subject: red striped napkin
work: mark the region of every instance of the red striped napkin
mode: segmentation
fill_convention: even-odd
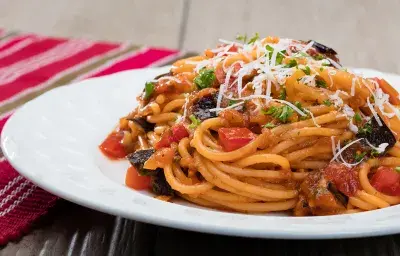
[[[5,31],[0,29],[0,133],[6,121],[15,110],[26,102],[51,89],[87,78],[102,76],[121,71],[131,69],[164,65],[170,63],[183,55],[180,51],[166,49],[136,46],[129,43],[96,42],[82,39],[72,39],[48,37],[32,34],[26,34]],[[33,222],[49,210],[59,198],[46,192],[19,175],[5,159],[0,150],[0,245],[4,244],[13,239],[19,238],[22,234],[26,233]]]

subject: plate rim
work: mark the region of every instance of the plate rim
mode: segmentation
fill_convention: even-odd
[[[107,76],[89,79],[68,85],[56,88],[37,97],[18,109],[7,121],[3,129],[1,136],[1,147],[5,157],[9,162],[18,172],[36,185],[53,194],[65,199],[92,209],[127,218],[148,223],[175,228],[214,234],[249,237],[268,238],[299,239],[318,239],[349,238],[374,236],[394,234],[400,232],[400,220],[393,225],[367,230],[360,228],[353,230],[344,230],[334,233],[314,233],[306,230],[294,232],[283,229],[279,230],[266,230],[237,228],[233,225],[226,223],[222,225],[214,225],[211,223],[199,225],[197,221],[187,222],[181,221],[177,218],[154,217],[153,215],[145,216],[143,212],[138,211],[129,213],[119,208],[108,207],[104,204],[96,202],[91,202],[83,197],[79,198],[71,192],[64,191],[53,184],[49,184],[45,179],[36,179],[34,171],[26,169],[12,154],[9,150],[7,142],[8,135],[13,132],[12,128],[14,121],[19,115],[23,115],[26,109],[49,96],[64,90],[72,90],[71,88],[82,87],[82,84],[99,83],[102,81],[116,79],[127,74],[135,76],[135,73],[149,72],[160,73],[168,69],[168,67],[160,68],[147,68],[120,72]],[[400,206],[393,206],[386,209],[347,215],[302,217],[298,218],[312,222],[324,222],[324,219],[335,220],[343,220],[347,221],[351,220],[360,219],[363,215],[365,220],[372,220],[376,212],[382,212],[391,208],[396,208],[400,209]],[[245,219],[259,218],[259,220],[266,220],[272,218],[277,220],[286,219],[298,219],[293,217],[261,216],[248,215],[233,213],[222,213],[225,215],[229,215],[233,221],[241,221],[243,215]],[[200,217],[195,215],[194,218],[200,218],[205,215],[209,214],[214,215],[214,211],[207,210],[184,206],[171,204],[170,207],[175,208],[179,207],[185,210],[200,214]],[[395,76],[400,79],[400,76],[395,74],[387,74]],[[367,69],[379,72],[383,72],[371,69]],[[390,213],[394,211],[386,211]]]

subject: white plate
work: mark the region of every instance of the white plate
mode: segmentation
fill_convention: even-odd
[[[136,96],[142,89],[145,81],[165,72],[169,68],[137,70],[119,73],[109,76],[87,80],[76,84],[55,89],[24,105],[10,118],[4,128],[1,138],[1,145],[6,157],[21,174],[39,186],[52,193],[66,199],[97,210],[145,222],[177,228],[213,233],[239,236],[268,238],[309,239],[359,237],[398,233],[400,229],[400,205],[384,209],[355,214],[321,217],[293,217],[276,214],[254,215],[221,212],[198,207],[183,202],[178,204],[160,201],[147,194],[131,190],[123,185],[125,172],[128,165],[126,161],[110,161],[101,155],[97,147],[114,126],[119,118],[134,109]],[[365,76],[384,76],[392,83],[400,85],[400,77],[395,75],[386,75],[376,71],[363,69]]]

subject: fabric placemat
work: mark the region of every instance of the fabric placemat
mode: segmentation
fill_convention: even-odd
[[[0,29],[0,133],[7,120],[18,107],[40,95],[54,88],[92,77],[102,76],[125,70],[166,65],[185,55],[183,51],[135,45],[131,43],[121,43],[94,41],[83,39],[56,38],[29,33],[12,32]],[[0,149],[0,246],[13,239],[17,239],[28,231],[33,222],[43,215],[54,205],[58,198],[38,187],[18,174],[6,160]]]

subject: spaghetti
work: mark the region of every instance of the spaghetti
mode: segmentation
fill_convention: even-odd
[[[155,193],[167,201],[176,196],[205,207],[252,213],[279,211],[290,211],[296,216],[342,214],[373,210],[400,204],[400,144],[398,138],[400,127],[399,94],[384,79],[363,77],[341,67],[336,51],[319,43],[273,37],[260,38],[256,35],[248,41],[232,42],[223,40],[215,49],[207,49],[203,55],[180,60],[174,63],[169,73],[161,75],[146,83],[142,94],[138,96],[139,106],[125,117],[121,118],[117,127],[99,147],[105,154],[113,158],[128,158],[132,165],[126,178],[129,186],[138,189],[150,186]],[[139,175],[132,175],[135,170]]]

